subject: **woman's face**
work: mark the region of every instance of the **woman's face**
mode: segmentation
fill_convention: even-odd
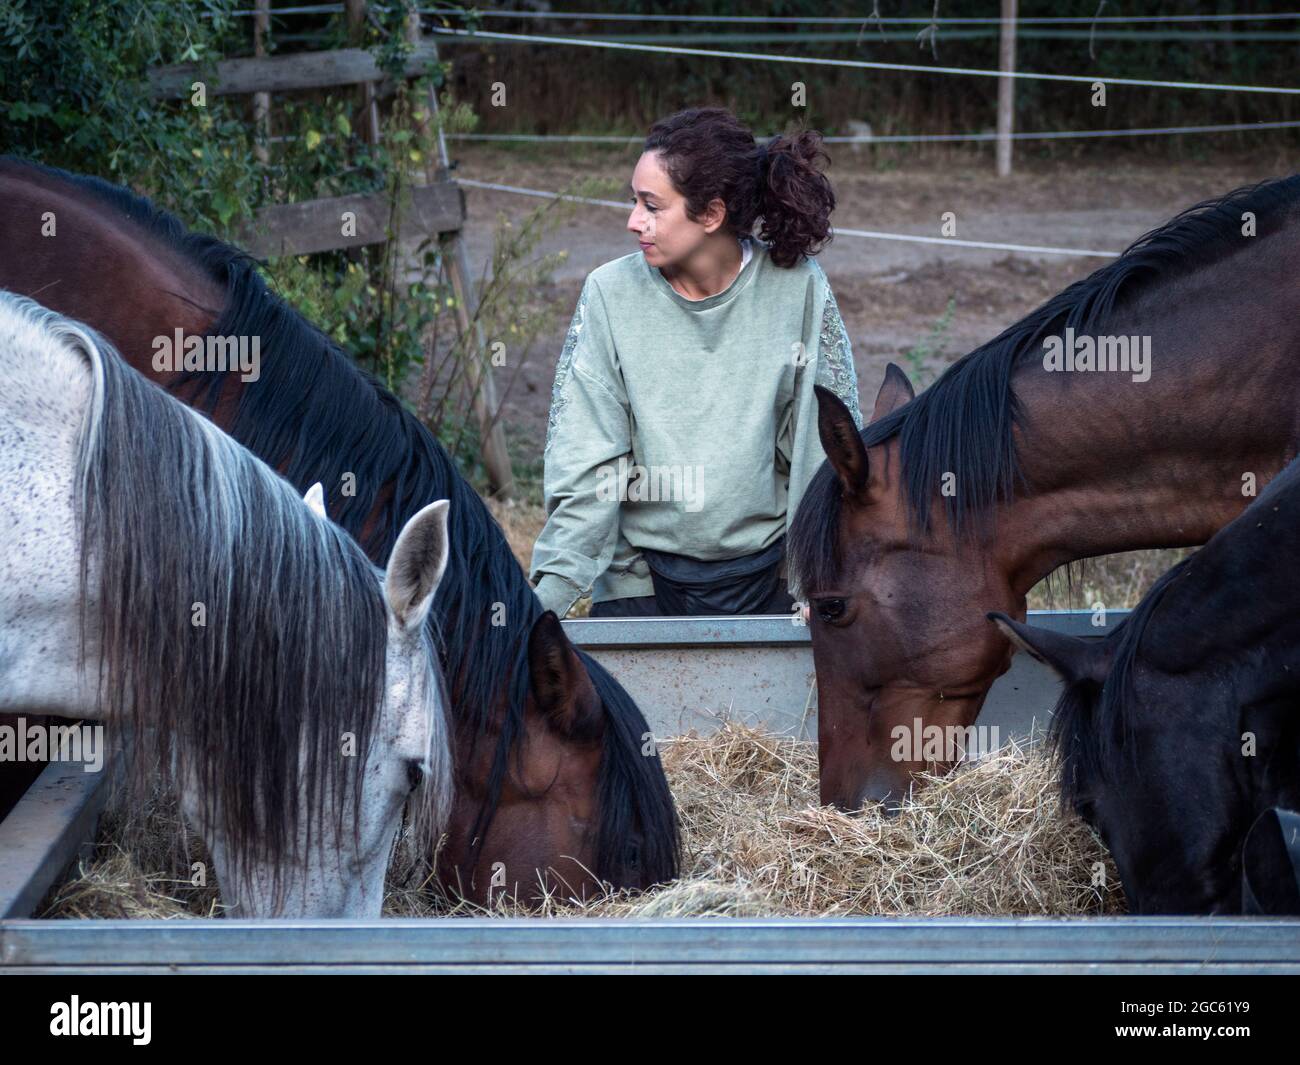
[[[659,161],[659,152],[643,152],[634,171],[631,187],[634,206],[628,221],[628,230],[636,235],[647,261],[657,268],[686,261],[725,220],[725,208],[720,200],[715,200],[699,222],[686,217],[686,200],[675,188]]]

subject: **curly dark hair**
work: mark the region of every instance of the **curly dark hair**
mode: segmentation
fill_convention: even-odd
[[[654,124],[647,137],[642,151],[656,151],[675,188],[685,197],[687,216],[696,221],[714,198],[723,200],[727,211],[726,227],[740,237],[750,235],[756,222],[761,219],[760,237],[768,246],[773,264],[785,268],[793,267],[805,256],[814,254],[833,238],[829,218],[837,203],[831,184],[816,163],[830,160],[818,131],[806,130],[776,136],[764,146],[727,109],[711,107],[684,110]]]

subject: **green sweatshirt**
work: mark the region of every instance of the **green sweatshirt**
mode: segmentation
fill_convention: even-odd
[[[862,426],[850,343],[826,276],[816,259],[806,258],[793,268],[776,267],[763,243],[755,238],[752,255],[727,290],[697,301],[681,295],[639,251],[600,266],[587,276],[557,365],[545,448],[544,491],[548,520],[534,547],[530,575],[543,606],[563,617],[576,600],[589,593],[595,602],[654,593],[642,547],[709,560],[731,559],[766,549],[787,531],[807,484],[825,457],[818,435],[814,383],[835,390]]]

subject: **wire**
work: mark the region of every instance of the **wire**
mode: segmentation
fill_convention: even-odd
[[[462,17],[589,21],[629,21],[652,22],[747,24],[778,23],[843,25],[899,24],[904,25],[999,25],[1008,20],[997,17],[930,17],[776,16],[740,16],[673,14],[647,14],[497,10],[466,10],[455,8],[417,8],[418,13]],[[1300,13],[1264,13],[1258,14],[1161,15],[1141,16],[1049,16],[1023,17],[1010,20],[1019,25],[1060,25],[1104,23],[1252,22],[1300,20]],[[344,4],[338,2],[277,8],[268,12],[272,16],[303,14],[329,14],[343,12]],[[239,10],[226,13],[233,17],[252,17],[259,13],[254,10]],[[376,5],[376,10],[387,10],[383,5]],[[214,17],[212,13],[205,13],[205,17]]]
[[[1029,141],[1188,134],[1300,128],[1300,121],[1266,122],[1155,128],[1130,128],[1111,130],[1016,132],[1010,134],[1011,139]],[[481,134],[447,134],[448,139],[472,141],[511,141],[572,143],[640,143],[645,140],[643,135],[587,135],[583,134],[547,135],[517,133]],[[990,142],[999,139],[999,133],[978,133],[823,136],[825,143],[859,144],[951,142],[971,141]],[[759,140],[769,140],[774,134],[756,135]]]
[[[943,245],[977,249],[1071,256],[1113,258],[1122,253],[1115,251],[1105,251],[965,240],[842,228],[835,227],[834,234],[869,239]],[[541,198],[557,199],[630,211],[630,203],[590,198],[457,177],[456,182],[463,186]]]
[[[783,23],[845,25],[878,24],[999,25],[1009,20],[996,17],[941,17],[803,16],[654,14],[491,10],[473,11],[474,17],[556,20],[674,22],[699,23]],[[1300,20],[1300,13],[1267,13],[1263,14],[1239,14],[1123,16],[1049,16],[1023,17],[1010,20],[1020,25],[1039,24],[1148,23],[1184,22],[1282,21]],[[468,16],[470,12],[452,8],[421,8],[419,13]]]
[[[898,64],[859,60],[768,54],[644,44],[631,44],[605,40],[461,30],[433,26],[431,32],[436,36],[551,44],[562,44],[627,51],[792,63],[813,66],[826,66],[1001,78],[1125,86],[1289,95],[1300,95],[1300,88],[1151,80],[1083,75],[1073,75],[971,68],[925,66],[920,64]]]

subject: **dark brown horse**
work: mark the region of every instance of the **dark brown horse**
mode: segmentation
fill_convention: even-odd
[[[450,558],[432,612],[446,643],[442,650],[456,732],[457,801],[439,871],[444,882],[479,901],[499,887],[531,898],[543,883],[580,893],[594,875],[618,886],[641,887],[676,876],[679,832],[672,799],[645,720],[626,692],[597,662],[570,644],[554,614],[543,611],[497,523],[433,436],[402,404],[301,316],[268,291],[250,259],[228,244],[187,231],[177,220],[121,187],[12,159],[0,159],[0,285],[89,324],[110,339],[132,366],[200,410],[302,490],[319,480],[327,488],[329,516],[357,537],[374,561],[383,566],[406,519],[432,500],[449,498]],[[255,380],[235,372],[177,372],[157,356],[177,329],[190,336],[258,338],[261,363]]]
[[[1052,668],[1065,684],[1052,716],[1050,736],[1060,769],[1062,805],[1087,820],[1105,841],[1121,877],[1131,914],[1300,913],[1300,893],[1280,825],[1300,803],[1300,490],[1300,462],[1288,465],[1241,515],[1159,579],[1132,613],[1104,639],[1087,640],[1030,626],[993,613],[990,618],[1017,647]]]
[[[891,754],[916,727],[972,725],[993,681],[1010,666],[1011,644],[984,617],[994,610],[1024,620],[1028,590],[1066,562],[1114,552],[1201,544],[1237,515],[1297,451],[1300,429],[1300,175],[1245,188],[1189,209],[1134,243],[1125,253],[962,359],[918,398],[896,366],[887,372],[870,425],[859,433],[836,396],[818,389],[820,435],[828,459],[809,485],[792,528],[789,554],[811,605],[811,631],[819,688],[821,799],[851,810],[871,799],[895,805],[924,764]]]

